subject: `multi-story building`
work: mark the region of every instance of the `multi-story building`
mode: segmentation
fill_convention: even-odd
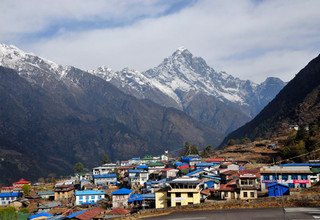
[[[118,165],[114,163],[107,163],[109,164],[104,164],[101,166],[93,168],[92,173],[93,175],[106,174],[110,173],[114,173],[116,168],[118,167]]]
[[[290,189],[291,188],[306,188],[311,187],[311,184],[310,177],[313,173],[311,171],[309,166],[265,166],[260,169],[261,179],[261,191],[265,193],[268,189],[268,184],[272,183],[276,183],[276,182],[288,185]]]
[[[258,171],[254,172],[247,171],[245,170],[241,170],[243,171],[239,171],[239,178],[237,182],[237,187],[239,190],[239,198],[242,199],[254,199],[258,198],[258,191],[260,188],[260,183],[259,181],[260,175]]]
[[[184,177],[178,178],[168,182],[168,186],[159,190],[155,192],[156,208],[164,208],[169,207],[182,206],[192,204],[200,204],[200,192],[202,188],[203,182],[197,178],[193,178],[185,176]]]
[[[23,193],[17,192],[10,192],[8,193],[0,193],[0,206],[4,206],[8,205],[12,202],[16,200],[23,195],[21,194]]]
[[[108,173],[106,174],[101,174],[93,175],[94,184],[98,186],[114,184],[117,182],[117,175],[114,173]]]
[[[128,207],[128,200],[132,191],[132,190],[126,188],[122,188],[122,189],[117,190],[112,193],[112,207],[115,208],[124,208]]]
[[[72,185],[58,185],[60,186],[56,186],[54,190],[54,200],[57,201],[64,200],[68,200],[72,198],[74,194],[74,186]]]
[[[129,170],[129,184],[132,186],[143,186],[146,181],[147,183],[149,176],[148,171],[144,170],[134,169],[133,170]]]
[[[81,191],[77,190],[75,192],[76,202],[75,200],[75,205],[89,204],[93,204],[100,200],[105,198],[105,191],[101,190],[85,190]]]

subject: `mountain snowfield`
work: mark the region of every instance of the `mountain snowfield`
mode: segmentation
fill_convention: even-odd
[[[193,56],[191,52],[184,47],[180,47],[170,56],[164,59],[162,63],[158,66],[143,72],[126,68],[120,71],[114,71],[107,67],[102,66],[94,70],[88,70],[90,74],[97,76],[111,83],[125,93],[134,96],[139,99],[148,99],[156,103],[166,107],[173,107],[186,112],[190,116],[201,122],[226,134],[236,129],[251,119],[261,111],[276,95],[284,86],[284,82],[277,78],[267,78],[265,82],[258,84],[248,80],[242,80],[232,76],[224,72],[219,72],[208,66],[204,59]],[[14,69],[22,76],[30,82],[36,82],[42,86],[54,86],[55,82],[62,80],[66,83],[72,84],[76,87],[77,83],[65,78],[66,74],[74,67],[59,65],[53,62],[39,57],[33,54],[25,52],[12,45],[0,44],[0,63],[2,66]]]
[[[114,71],[105,67],[100,67],[96,70],[90,70],[89,72],[98,76],[110,82],[125,92],[131,94],[140,99],[148,98],[159,104],[171,107],[175,107],[182,110],[186,110],[195,97],[201,94],[215,98],[217,102],[223,102],[224,105],[231,106],[239,110],[247,117],[246,121],[252,118],[260,112],[264,106],[270,102],[280,90],[284,87],[285,83],[280,79],[272,77],[266,79],[263,83],[259,84],[253,82],[249,80],[242,80],[232,76],[224,72],[218,72],[208,66],[204,59],[194,56],[184,47],[180,47],[170,56],[164,59],[162,63],[156,67],[143,72],[126,68],[121,71]],[[149,95],[150,92],[158,94],[157,96]],[[156,97],[162,96],[161,102]]]

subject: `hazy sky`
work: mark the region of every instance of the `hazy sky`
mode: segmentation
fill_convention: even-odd
[[[284,80],[288,81],[313,58],[320,54],[320,0],[281,0],[277,1],[269,0],[223,0],[219,1],[211,0],[92,0],[0,0],[0,42],[15,45],[22,49],[36,54],[61,64],[77,66],[85,70],[94,69],[100,66],[107,66],[117,70],[127,67],[143,71],[158,65],[164,58],[172,54],[179,46],[186,46],[194,55],[203,57],[211,67],[219,71],[225,71],[242,79],[250,79],[257,82],[261,82],[268,76],[276,76]]]

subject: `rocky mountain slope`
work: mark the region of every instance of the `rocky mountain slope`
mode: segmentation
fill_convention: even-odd
[[[266,107],[251,121],[237,130],[233,132],[225,139],[224,144],[230,139],[237,139],[247,137],[254,139],[260,137],[267,137],[280,135],[289,131],[289,126],[294,125],[304,126],[320,120],[320,115],[320,55],[314,59],[296,75]]]
[[[160,65],[152,69],[143,72],[127,69],[121,71],[115,72],[105,67],[101,67],[90,72],[108,81],[126,93],[132,94],[139,99],[149,99],[161,105],[174,107],[184,111],[197,120],[213,128],[219,129],[223,134],[227,134],[252,119],[266,104],[272,100],[285,84],[279,78],[269,78],[264,82],[259,85],[248,80],[241,80],[230,75],[224,72],[218,72],[208,66],[204,59],[194,56],[185,48],[181,47],[170,56],[163,61]]]
[[[148,154],[158,154],[167,149],[176,149],[186,141],[200,145],[217,145],[221,140],[222,134],[188,116],[183,112],[174,108],[166,108],[146,99],[142,100],[126,94],[107,81],[74,67],[64,67],[42,58],[24,52],[13,46],[1,45],[0,50],[0,171],[0,182],[12,181],[19,176],[35,179],[40,176],[67,174],[71,172],[74,163],[78,161],[82,162],[89,167],[99,164],[103,154],[107,153],[112,160],[127,159],[133,156]]]

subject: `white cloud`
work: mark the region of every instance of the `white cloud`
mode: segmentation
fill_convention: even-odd
[[[315,0],[265,1],[260,2],[248,0],[236,1],[199,1],[191,7],[170,15],[152,18],[146,18],[127,26],[92,30],[72,31],[65,30],[51,38],[45,38],[39,41],[19,46],[42,56],[63,64],[75,65],[84,69],[89,69],[104,65],[117,69],[129,67],[141,70],[145,70],[159,64],[164,58],[172,53],[174,49],[182,45],[186,46],[191,52],[206,59],[209,65],[218,70],[224,70],[243,79],[250,79],[256,81],[263,81],[268,75],[277,76],[285,80],[289,80],[312,58],[318,55],[320,50],[320,14],[318,10],[320,6],[320,1]],[[120,19],[129,20],[143,14],[159,14],[165,10],[166,5],[160,5],[155,2],[142,1],[126,4],[132,1],[123,1],[121,4],[111,1],[114,4],[100,5],[110,1],[96,1],[93,6],[86,1],[80,4],[73,1],[64,1],[51,9],[47,7],[41,14],[35,13],[36,18],[24,22],[20,20],[13,31],[3,31],[4,36],[8,33],[23,33],[28,31],[20,27],[31,26],[39,22],[39,26],[30,29],[31,33],[47,27],[48,23],[65,17],[67,12],[69,18],[82,20],[95,19],[103,13],[101,6],[111,14],[102,19]],[[121,9],[118,13],[113,10],[114,5]],[[32,10],[30,5],[29,9],[31,14],[37,9]],[[64,10],[58,11],[63,6]]]

